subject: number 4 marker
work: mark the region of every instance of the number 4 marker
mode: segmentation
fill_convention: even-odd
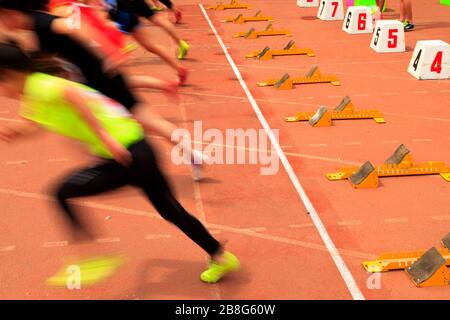
[[[408,72],[418,79],[450,79],[450,45],[440,40],[429,40],[427,41],[418,41],[414,50],[408,70]]]

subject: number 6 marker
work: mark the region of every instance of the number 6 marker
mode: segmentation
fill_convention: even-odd
[[[342,30],[350,34],[356,34],[373,33],[373,27],[371,10],[369,7],[359,6],[357,7],[349,7],[343,24]]]

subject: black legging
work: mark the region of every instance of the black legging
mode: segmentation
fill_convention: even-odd
[[[65,180],[56,193],[57,201],[68,217],[74,231],[87,231],[68,200],[74,198],[96,195],[128,185],[132,185],[142,189],[162,217],[175,225],[210,255],[218,253],[221,247],[218,241],[214,239],[201,222],[187,212],[175,198],[165,178],[159,168],[152,149],[146,141],[142,140],[129,148],[133,158],[132,164],[128,167],[124,167],[113,160],[109,160],[97,166],[79,171]]]

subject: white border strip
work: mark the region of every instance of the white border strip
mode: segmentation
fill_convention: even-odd
[[[365,298],[352,275],[338,251],[321,220],[310,200],[306,194],[295,173],[278,142],[269,125],[253,96],[249,90],[241,74],[234,61],[230,55],[220,36],[212,23],[202,4],[198,4],[209,25],[217,39],[227,59],[242,87],[260,122],[267,134],[295,188],[309,213],[321,237],[349,290],[354,300],[365,300]]]

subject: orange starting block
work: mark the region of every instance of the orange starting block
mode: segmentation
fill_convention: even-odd
[[[377,110],[361,110],[357,111],[350,99],[347,95],[333,111],[329,112],[326,107],[322,107],[316,112],[301,112],[297,113],[294,117],[286,117],[285,120],[287,122],[292,122],[309,121],[310,125],[314,127],[323,127],[332,125],[332,120],[345,120],[368,119],[372,119],[378,123],[385,123],[382,113]]]
[[[233,18],[228,18],[221,21],[224,22],[229,22],[237,24],[243,24],[249,22],[253,22],[270,21],[274,21],[272,17],[270,16],[265,16],[260,12],[262,11],[258,11],[254,16],[243,16],[243,14],[239,14],[237,17]]]
[[[295,41],[291,40],[284,49],[280,50],[272,50],[268,47],[266,47],[261,51],[255,51],[247,55],[246,54],[246,58],[256,58],[260,60],[270,60],[275,56],[279,56],[302,55],[306,55],[310,57],[314,57],[315,55],[312,49],[306,48],[296,48]]]
[[[434,247],[428,250],[423,250],[404,252],[395,252],[385,253],[381,255],[376,259],[371,261],[364,261],[362,264],[365,270],[372,273],[377,273],[398,270],[405,270],[409,277],[417,287],[445,286],[450,284],[450,274],[447,266],[450,266],[450,253],[449,249],[450,243],[450,233],[441,240],[445,248],[437,249]]]
[[[338,172],[326,174],[327,180],[334,181],[349,179],[353,187],[358,188],[376,188],[378,185],[378,177],[394,177],[420,175],[433,175],[438,174],[450,183],[450,166],[448,166],[443,162],[434,162],[430,161],[426,163],[419,164],[414,161],[408,149],[402,144],[397,149],[391,157],[385,161],[385,163],[379,166],[374,167],[368,162],[361,167],[345,167],[338,170]]]
[[[217,5],[213,6],[208,6],[207,9],[216,10],[220,10],[220,11],[224,10],[235,9],[251,9],[251,6],[246,4],[239,4],[237,0],[231,0],[230,4],[218,3]]]
[[[289,74],[285,74],[281,79],[272,79],[257,83],[257,86],[262,87],[268,86],[272,86],[280,90],[285,90],[292,89],[294,85],[308,84],[325,83],[330,83],[335,86],[339,86],[340,82],[335,75],[326,76],[322,76],[317,66],[315,64],[311,69],[304,77],[295,78],[291,78]]]
[[[287,30],[275,30],[272,25],[271,22],[266,28],[265,30],[259,31],[258,31],[253,28],[246,32],[243,32],[233,35],[234,38],[239,38],[241,37],[247,39],[257,39],[258,37],[267,36],[275,36],[284,35],[290,37],[293,35]]]

